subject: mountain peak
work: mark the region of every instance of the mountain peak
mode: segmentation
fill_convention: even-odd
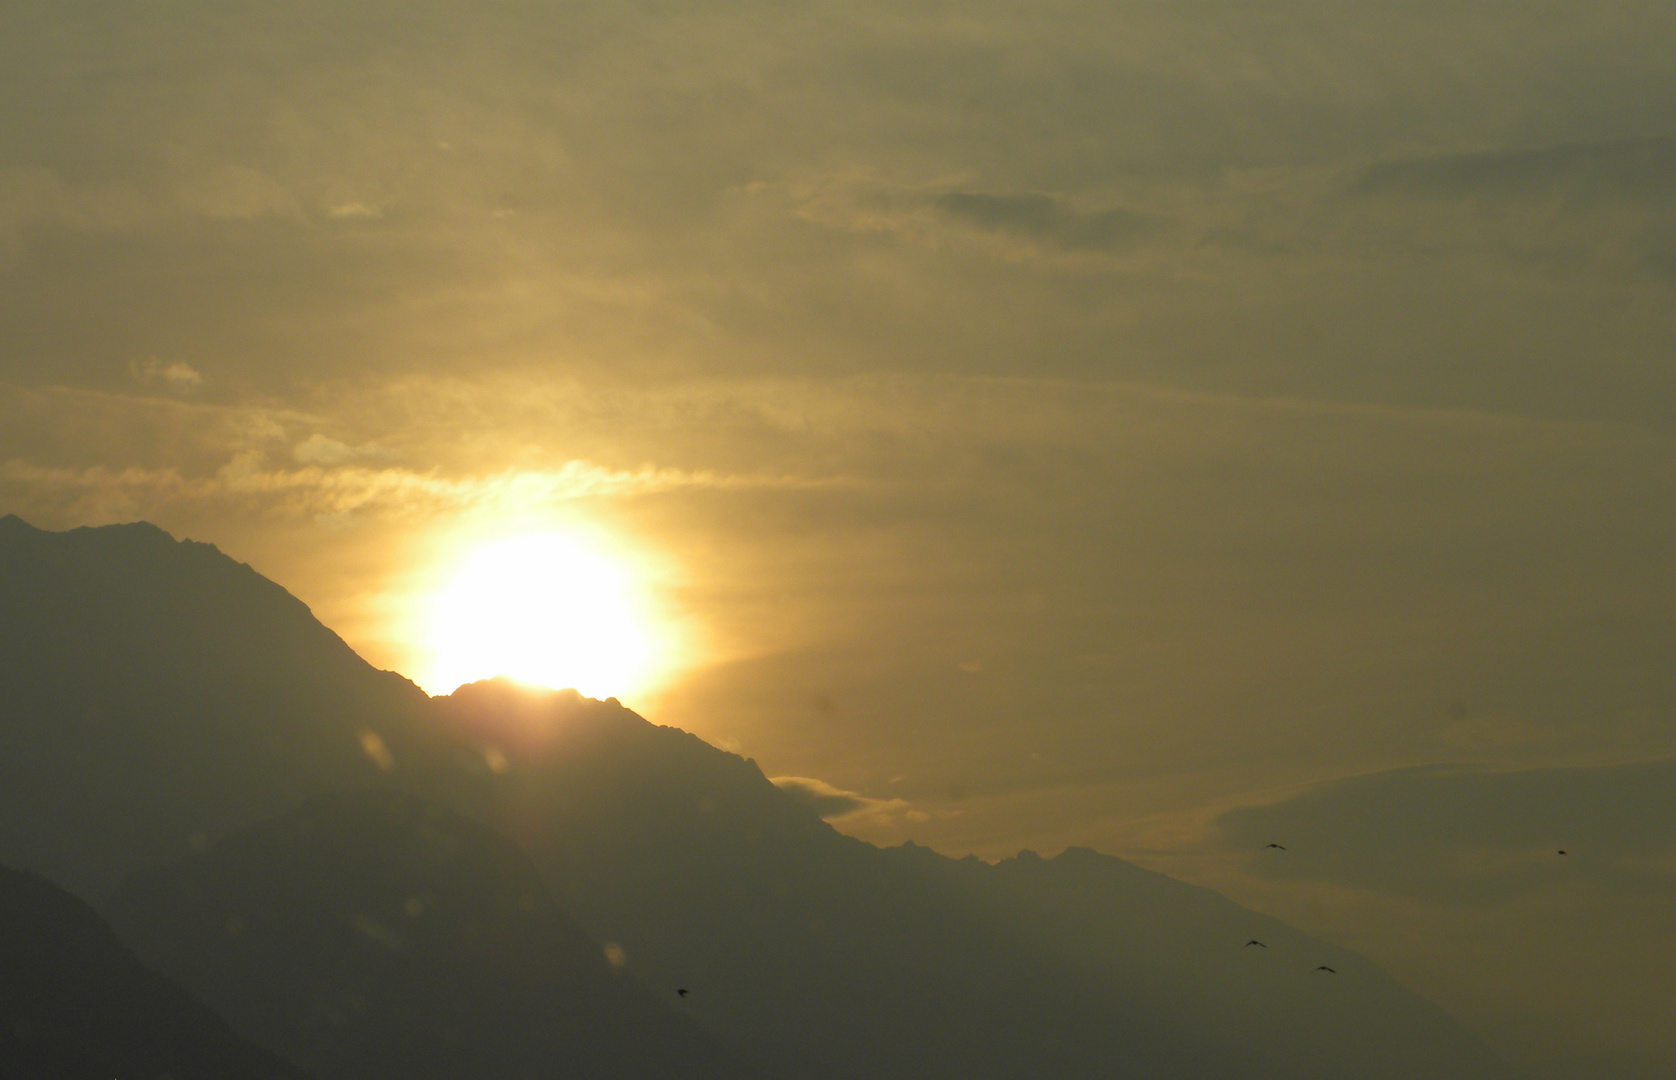
[[[613,698],[602,700],[587,697],[573,689],[555,689],[523,683],[503,675],[462,685],[449,694],[433,699],[456,731],[508,751],[535,752],[581,736],[598,736],[642,730],[653,730],[654,726]]]
[[[183,540],[178,541],[167,531],[150,522],[138,521],[97,526],[81,526],[59,531],[45,529],[31,524],[15,513],[0,515],[0,538],[60,538],[71,537],[98,542],[110,540],[153,543],[161,541],[171,544],[195,542]],[[200,545],[213,549],[214,545]]]
[[[575,709],[588,702],[599,703],[597,699],[587,698],[575,689],[558,689],[522,682],[505,675],[496,676],[463,684],[444,697],[465,708],[501,708],[512,707],[530,711],[546,711]]]
[[[403,781],[441,767],[453,752],[424,708],[429,698],[399,676],[373,669],[286,590],[207,544],[176,540],[157,526],[141,523],[50,532],[12,517],[0,526],[0,821],[39,817],[46,826],[38,836],[0,836],[0,859],[35,868],[82,895],[101,895],[126,869],[185,853],[193,839],[279,812],[316,789]],[[80,804],[70,791],[98,793]]]

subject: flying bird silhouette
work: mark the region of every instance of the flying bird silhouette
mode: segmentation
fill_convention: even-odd
[[[677,993],[681,998],[685,998],[689,996],[689,990],[683,987],[677,989]]]
[[[1563,849],[1559,849],[1556,853],[1561,856],[1567,855],[1567,851]]]
[[[1287,850],[1286,847],[1277,843],[1270,843],[1265,845],[1265,849],[1270,849]]]
[[[1325,965],[1321,965],[1316,968],[1315,971],[1336,974],[1335,969]]]
[[[1243,947],[1247,948],[1253,946],[1267,948],[1266,944],[1256,939],[1251,939]]]

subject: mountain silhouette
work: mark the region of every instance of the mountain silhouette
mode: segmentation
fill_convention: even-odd
[[[220,1018],[176,984],[144,967],[85,903],[37,875],[0,867],[0,1076],[16,1080],[305,1080],[305,1074],[268,1052],[236,1036]]]
[[[1028,853],[994,866],[973,858],[954,860],[913,844],[883,850],[838,833],[746,761],[676,729],[656,727],[618,705],[496,680],[465,686],[437,703],[461,728],[547,733],[527,742],[501,777],[495,816],[532,855],[564,904],[597,934],[621,943],[650,982],[704,986],[704,1021],[775,1076],[849,1080],[878,1077],[1104,1077],[1113,1074],[1183,1078],[1502,1078],[1513,1074],[1443,1013],[1352,953],[1324,944],[1209,891],[1082,849],[1045,860]],[[1348,976],[1329,988],[1302,977],[1325,958]],[[1240,948],[1254,935],[1271,945],[1265,957]]]
[[[365,788],[418,791],[509,837],[531,860],[558,904],[650,987],[690,989],[678,1008],[760,1071],[783,1080],[1079,1080],[1097,1077],[1422,1080],[1500,1080],[1512,1074],[1451,1019],[1353,954],[1323,944],[1212,893],[1089,851],[996,864],[948,859],[913,845],[884,850],[840,834],[766,779],[756,764],[607,702],[487,680],[432,700],[398,676],[372,670],[283,590],[204,545],[176,542],[149,525],[47,533],[0,518],[0,646],[16,641],[27,655],[0,661],[0,858],[64,870],[84,895],[99,896],[136,871],[169,863],[189,877],[191,846],[296,810],[309,796]],[[214,933],[214,912],[192,908],[197,919],[148,942]],[[208,988],[223,961],[192,952]],[[256,987],[269,1003],[307,998],[301,991]],[[292,820],[239,834],[225,851],[247,844]],[[1324,961],[1341,973],[1333,980],[1303,978]],[[288,908],[308,899],[270,881]],[[380,934],[349,940],[362,958]],[[394,915],[370,913],[379,925],[401,934]],[[1269,949],[1241,949],[1254,936]]]
[[[232,828],[284,812],[314,792],[423,781],[433,789],[465,776],[455,747],[429,720],[429,698],[407,679],[371,668],[286,591],[206,544],[175,540],[151,524],[134,524],[49,533],[9,515],[0,519],[0,863],[29,867],[86,898],[100,899],[128,872],[176,858]]]
[[[292,814],[238,831],[201,854],[137,875],[120,888],[106,908],[113,924],[142,956],[214,1005],[239,1031],[312,1070],[322,1080],[452,1080],[459,1077],[568,1077],[607,1080],[760,1080],[760,1075],[729,1056],[695,1023],[607,959],[608,950],[560,910],[527,858],[508,841],[453,811],[403,792],[381,791],[316,797]]]

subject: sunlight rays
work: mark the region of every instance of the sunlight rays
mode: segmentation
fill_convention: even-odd
[[[502,675],[524,682],[558,688],[572,688],[592,697],[623,696],[644,688],[667,649],[666,634],[657,626],[629,563],[570,533],[541,531],[489,542],[469,551],[430,598],[425,630],[430,662],[421,683],[433,693],[445,693],[466,682]]]

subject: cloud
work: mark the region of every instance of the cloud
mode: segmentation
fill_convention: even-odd
[[[1338,264],[1348,270],[1370,258],[1383,260],[1398,252],[1447,264],[1471,263],[1480,275],[1486,259],[1501,262],[1500,274],[1526,272],[1530,268],[1610,279],[1664,276],[1676,263],[1676,139],[1638,139],[1461,153],[1415,152],[1288,163],[1197,177],[1131,177],[1097,188],[1060,190],[979,185],[967,177],[923,181],[888,179],[862,169],[751,189],[785,199],[798,217],[857,234],[888,234],[940,250],[957,250],[1050,272],[1152,273],[1164,279],[1241,280],[1252,275]]]
[[[340,220],[365,219],[376,219],[384,217],[382,208],[378,206],[359,201],[352,201],[331,206],[327,212],[329,217]]]
[[[87,234],[107,234],[129,232],[155,223],[161,217],[156,207],[127,182],[117,181],[76,185],[65,183],[56,172],[40,166],[0,167],[0,269],[17,261],[23,253],[26,235],[33,229],[60,229]]]
[[[1128,177],[1104,190],[1060,191],[974,185],[970,177],[924,181],[890,180],[860,169],[788,183],[755,185],[753,191],[787,198],[800,216],[842,230],[900,235],[933,246],[960,245],[998,257],[1053,268],[1147,268],[1159,272],[1236,279],[1278,259],[1299,266],[1318,260],[1360,260],[1370,252],[1499,259],[1579,272],[1662,273],[1676,263],[1676,138],[1640,138],[1464,152],[1410,151],[1369,160],[1353,152],[1339,158],[1226,171],[1219,177]]]
[[[1413,154],[1349,171],[1339,198],[1323,202],[1322,217],[1350,213],[1340,224],[1342,239],[1436,254],[1484,254],[1570,273],[1676,276],[1676,138],[1638,138],[1519,149],[1498,149],[1451,154]]]
[[[799,802],[813,810],[823,819],[839,820],[865,816],[883,818],[900,813],[915,814],[909,803],[901,799],[877,799],[837,788],[821,780],[805,777],[786,776],[773,778],[771,782]]]
[[[928,5],[842,0],[775,5],[428,4],[418,19],[388,3],[283,5],[228,0],[207,20],[192,6],[10,0],[0,96],[31,105],[8,116],[0,207],[0,499],[45,525],[140,517],[222,545],[294,589],[382,666],[418,665],[394,596],[426,587],[424,553],[549,505],[669,556],[671,604],[729,664],[681,676],[689,697],[659,718],[736,740],[778,774],[832,776],[870,792],[965,809],[912,831],[947,850],[1088,842],[1105,821],[1183,803],[1201,773],[1220,799],[1399,763],[1486,756],[1501,766],[1649,758],[1671,693],[1674,258],[1668,72],[1676,41],[1668,0],[1536,5],[1226,0]],[[1391,889],[1521,888],[1512,872],[1462,869],[1541,854],[1523,841],[1413,842]],[[153,355],[210,377],[199,391],[159,373],[136,385],[127,362]],[[867,822],[859,794],[833,789],[827,808]],[[854,707],[826,717],[807,703],[825,691]]]
[[[302,220],[304,216],[297,199],[287,188],[258,170],[240,165],[228,165],[188,180],[177,188],[176,198],[182,208],[213,219],[244,220],[268,217]]]
[[[941,213],[973,227],[1023,238],[1068,251],[1116,252],[1146,241],[1175,236],[1180,232],[1176,222],[1160,215],[1121,207],[1093,210],[1079,210],[1062,197],[1038,192],[1010,193],[953,190],[931,197],[928,202]]]
[[[1364,168],[1348,187],[1349,194],[1365,196],[1401,194],[1417,197],[1491,199],[1529,198],[1562,199],[1570,203],[1598,203],[1608,201],[1633,201],[1666,204],[1676,201],[1676,138],[1647,138],[1558,145],[1531,149],[1495,150],[1443,155],[1419,155],[1383,162]]]
[[[934,245],[965,243],[1009,259],[1058,259],[1093,256],[1119,256],[1146,247],[1178,247],[1187,234],[1181,220],[1171,215],[1124,205],[1084,205],[1062,194],[1032,190],[985,190],[960,182],[903,183],[886,181],[865,173],[851,172],[788,185],[758,184],[753,191],[788,197],[801,216],[835,228],[865,232],[892,232]]]
[[[1231,810],[1216,820],[1227,845],[1257,852],[1270,841],[1286,844],[1286,852],[1260,852],[1250,869],[1262,877],[1336,882],[1402,896],[1460,903],[1483,903],[1585,881],[1616,891],[1676,895],[1676,758],[1618,765],[1510,770],[1471,766],[1432,766],[1375,773],[1333,782],[1274,804]]]
[[[329,466],[342,464],[362,456],[367,452],[363,449],[358,449],[316,432],[293,448],[293,456],[297,461],[306,465],[318,465]]]
[[[205,381],[201,373],[189,364],[179,361],[166,364],[154,358],[143,361],[130,362],[129,371],[135,380],[143,384],[159,383],[178,393],[189,393],[200,388]]]
[[[297,469],[271,468],[260,450],[242,451],[211,476],[188,476],[173,468],[49,467],[14,458],[0,462],[0,481],[44,493],[94,493],[107,498],[119,493],[133,505],[148,507],[154,513],[178,505],[256,502],[272,514],[313,517],[378,511],[400,517],[466,510],[508,514],[585,498],[620,498],[683,489],[810,488],[843,481],[810,481],[791,476],[745,476],[647,466],[634,470],[613,470],[584,461],[571,461],[545,471],[512,469],[486,476],[448,477],[398,468],[310,465]]]

